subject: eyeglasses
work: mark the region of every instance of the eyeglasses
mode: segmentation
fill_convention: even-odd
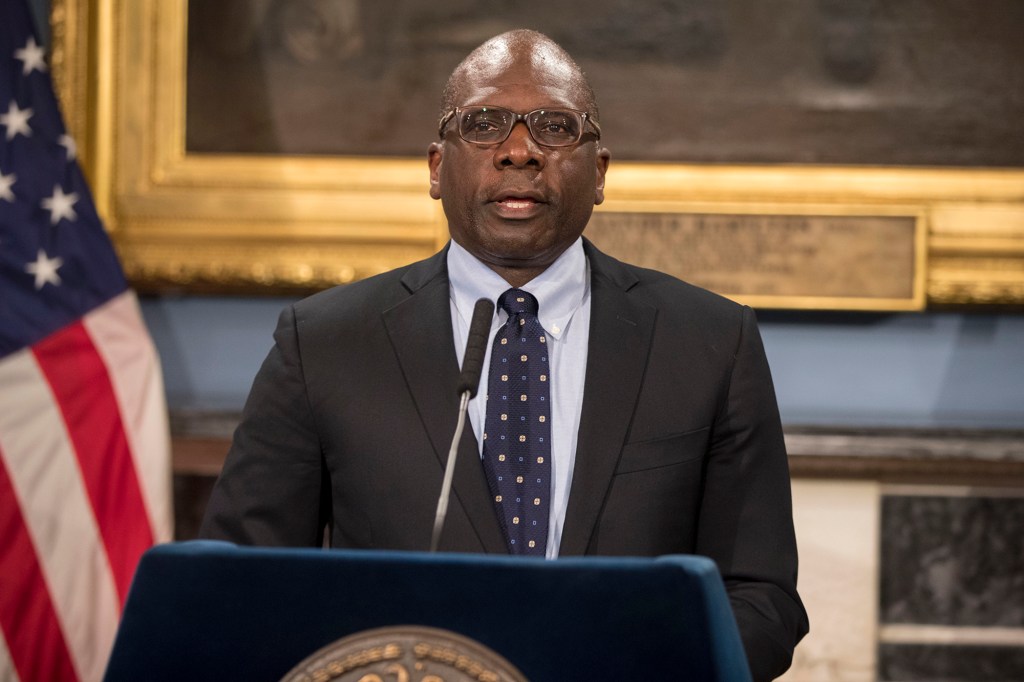
[[[588,113],[569,109],[538,109],[525,114],[516,113],[500,107],[476,105],[454,108],[439,121],[439,133],[442,138],[447,125],[454,117],[461,138],[467,142],[480,145],[500,144],[507,139],[516,123],[524,121],[535,142],[548,147],[572,146],[582,138],[587,122],[592,126],[596,138],[600,140],[600,126]]]

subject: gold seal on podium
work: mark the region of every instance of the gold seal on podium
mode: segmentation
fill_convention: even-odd
[[[363,631],[341,639],[322,648],[299,663],[283,678],[282,682],[526,682],[526,678],[510,663],[491,649],[465,636],[446,630],[420,626],[394,626]]]

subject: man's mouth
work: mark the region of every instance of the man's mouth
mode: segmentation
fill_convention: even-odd
[[[536,198],[524,196],[505,196],[499,198],[494,201],[494,205],[496,209],[496,214],[500,217],[507,220],[528,220],[537,217],[541,212],[544,202]]]
[[[500,216],[511,219],[534,217],[541,206],[546,203],[541,195],[529,190],[524,190],[506,193],[497,196],[492,200]]]
[[[537,203],[534,199],[528,198],[517,198],[509,197],[499,201],[498,203],[507,208],[514,210],[518,210],[530,208]]]

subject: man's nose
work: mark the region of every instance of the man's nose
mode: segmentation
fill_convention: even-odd
[[[513,127],[509,135],[496,151],[495,158],[495,166],[499,168],[506,167],[526,168],[531,167],[538,170],[544,167],[545,159],[545,151],[533,138],[525,122],[519,121]]]

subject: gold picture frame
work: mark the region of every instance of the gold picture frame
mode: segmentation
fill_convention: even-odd
[[[141,290],[232,291],[304,291],[350,282],[430,255],[448,238],[440,203],[428,199],[426,159],[191,154],[185,151],[186,0],[52,0],[53,70],[69,129],[77,140],[98,207],[112,234],[129,278]],[[789,296],[746,297],[747,302],[770,308],[913,310],[932,304],[1024,304],[1024,171],[1016,169],[715,165],[615,162],[609,172],[606,203],[598,209],[622,214],[649,211],[781,215],[914,216],[916,223],[915,260],[907,265],[915,282],[911,296],[881,301]]]

